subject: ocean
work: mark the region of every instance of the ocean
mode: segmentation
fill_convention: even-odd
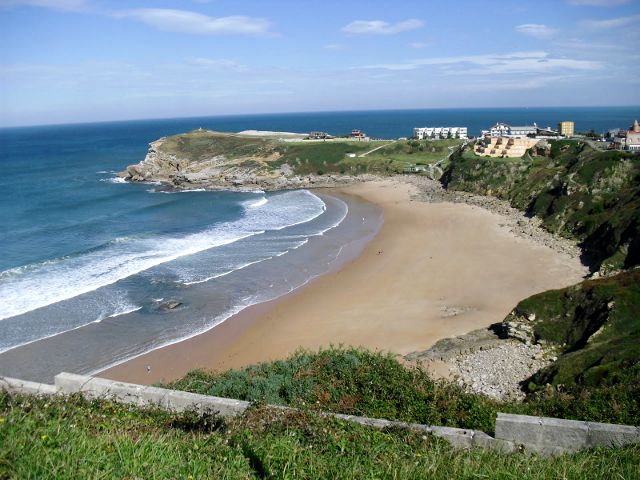
[[[247,306],[282,296],[336,266],[348,251],[352,255],[380,228],[381,212],[372,205],[338,195],[301,190],[274,193],[254,192],[168,192],[152,184],[131,184],[120,182],[115,173],[144,158],[148,143],[160,137],[201,127],[221,131],[238,131],[248,129],[301,132],[318,130],[340,135],[358,127],[374,137],[391,138],[410,136],[413,126],[468,126],[472,135],[498,121],[516,124],[554,125],[561,120],[575,120],[577,130],[603,130],[629,126],[640,110],[636,108],[472,109],[280,114],[136,121],[0,129],[0,211],[3,227],[0,232],[0,374],[49,382],[57,372],[93,373],[145,352],[205,332]],[[167,303],[180,304],[168,310]]]

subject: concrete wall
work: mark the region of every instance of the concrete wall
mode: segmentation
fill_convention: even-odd
[[[390,427],[403,428],[435,435],[449,441],[455,448],[467,448],[476,447],[506,452],[522,449],[529,452],[550,455],[599,446],[616,447],[640,442],[640,427],[597,423],[498,413],[495,436],[491,436],[484,432],[464,429],[416,424],[325,412],[320,414],[381,429]],[[55,386],[4,377],[0,377],[0,389],[16,394],[39,395],[69,394],[80,393],[88,399],[110,399],[142,407],[158,407],[177,412],[192,411],[203,413],[215,413],[224,417],[231,417],[242,414],[249,406],[249,402],[114,381],[101,378],[65,373],[55,376]],[[277,405],[273,408],[289,409]]]
[[[496,424],[495,438],[514,443],[528,451],[546,454],[553,454],[576,451],[585,448],[600,447],[617,447],[640,442],[640,427],[568,420],[543,417],[498,413]]]
[[[54,385],[43,384],[39,383],[5,377],[0,377],[0,389],[15,394],[35,395],[39,396],[56,394],[57,390]]]
[[[242,413],[249,407],[249,402],[239,400],[196,394],[188,392],[178,391],[114,381],[100,378],[66,373],[60,373],[55,378],[55,387],[60,393],[67,394],[81,392],[86,398],[101,399],[111,399],[143,407],[148,406],[156,406],[169,410],[179,412],[191,410],[203,413],[207,412],[216,413],[224,417],[236,416]]]

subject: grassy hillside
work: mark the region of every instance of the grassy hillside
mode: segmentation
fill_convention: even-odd
[[[271,162],[274,167],[286,163],[293,168],[294,173],[302,175],[309,174],[338,173],[345,173],[350,170],[349,161],[353,160],[346,156],[350,154],[359,155],[382,144],[378,142],[363,142],[345,141],[311,142],[293,142],[281,144],[277,149],[281,156],[277,161]]]
[[[401,172],[407,167],[413,165],[425,165],[442,160],[451,152],[450,147],[458,147],[462,140],[420,141],[375,141],[365,142],[343,139],[322,142],[312,141],[301,141],[285,142],[273,137],[258,137],[216,132],[205,130],[196,130],[191,132],[167,137],[158,148],[161,153],[172,155],[181,160],[191,162],[199,162],[223,155],[228,161],[241,160],[265,162],[266,168],[275,168],[287,163],[296,175],[303,175],[331,173],[352,174],[371,173],[387,175]],[[360,156],[377,148],[381,148],[365,156]],[[357,157],[349,157],[353,153]]]
[[[173,155],[179,158],[194,162],[205,160],[218,156],[223,155],[229,159],[234,159],[244,157],[266,157],[274,153],[278,145],[278,141],[268,138],[245,136],[201,130],[195,130],[191,132],[167,137],[158,149],[162,152]]]
[[[198,393],[283,405],[314,408],[342,413],[428,424],[488,430],[493,430],[497,404],[481,397],[464,393],[457,385],[435,382],[421,369],[407,369],[392,356],[356,349],[329,349],[314,353],[300,351],[285,360],[251,366],[243,370],[233,370],[220,374],[195,371],[166,387]]]
[[[535,375],[532,380],[532,388],[548,383],[569,386],[579,385],[588,386],[598,386],[632,382],[640,385],[640,290],[640,270],[635,270],[607,278],[587,281],[565,289],[544,292],[520,302],[515,310],[524,317],[536,318],[528,322],[532,328],[536,340],[555,346],[560,354],[557,362]]]
[[[177,415],[155,410],[142,410],[109,402],[86,401],[78,397],[63,399],[39,399],[0,394],[0,478],[41,479],[132,478],[158,479],[177,478],[185,479],[318,478],[422,478],[439,479],[462,478],[512,478],[533,479],[556,478],[635,478],[640,457],[640,447],[591,450],[549,459],[533,455],[488,453],[480,450],[455,451],[445,442],[433,437],[394,429],[381,431],[332,419],[319,417],[310,412],[276,412],[260,407],[254,408],[235,420],[223,421],[211,416],[200,418],[188,413]]]
[[[609,151],[605,152],[597,151],[584,143],[572,141],[553,141],[549,154],[539,156],[527,154],[522,159],[485,159],[467,151],[454,157],[442,180],[447,188],[495,196],[508,201],[515,207],[543,220],[543,226],[552,232],[581,241],[586,260],[595,268],[607,272],[640,264],[640,156],[624,152]]]
[[[222,373],[193,372],[167,387],[191,392],[350,414],[428,424],[494,431],[496,411],[613,423],[640,424],[640,383],[637,378],[619,377],[606,384],[584,386],[580,385],[568,386],[561,390],[553,389],[530,395],[524,403],[499,403],[478,395],[468,394],[455,384],[432,380],[422,368],[408,368],[400,364],[394,357],[357,349],[330,349],[313,353],[301,351],[286,360],[267,363]]]

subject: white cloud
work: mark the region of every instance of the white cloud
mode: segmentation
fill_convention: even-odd
[[[590,6],[607,7],[611,7],[630,3],[632,0],[569,0],[569,5],[580,6]]]
[[[529,52],[515,52],[507,54],[446,57],[440,57],[412,60],[404,63],[368,65],[356,68],[367,69],[376,69],[398,71],[414,70],[428,66],[436,67],[444,74],[472,74],[476,75],[541,73],[560,70],[569,70],[590,71],[602,68],[602,63],[593,61],[563,58],[551,58],[547,52],[541,51],[531,51]]]
[[[343,27],[341,31],[351,34],[380,35],[387,35],[400,33],[405,31],[417,29],[424,26],[424,22],[417,19],[410,19],[392,24],[381,20],[356,20]]]
[[[267,34],[270,24],[266,19],[243,16],[213,17],[195,12],[185,10],[154,8],[143,8],[141,9],[124,10],[112,14],[118,18],[134,18],[144,23],[164,31],[207,35],[224,34],[246,34],[250,35]]]
[[[21,6],[31,6],[47,8],[58,10],[79,11],[87,9],[88,7],[86,0],[0,0],[0,7],[7,8]]]
[[[556,30],[552,28],[542,24],[524,24],[516,27],[516,31],[522,34],[533,37],[541,39],[546,39],[550,38],[556,34]]]
[[[343,50],[345,49],[344,45],[335,43],[331,43],[333,44],[325,44],[323,48],[327,50],[338,51]]]
[[[234,60],[226,59],[215,59],[211,58],[198,57],[186,60],[192,65],[203,67],[213,71],[242,72],[247,71],[247,66],[240,63]]]
[[[580,23],[583,27],[595,30],[603,30],[623,27],[636,24],[640,25],[640,15],[633,15],[631,16],[621,17],[617,18],[602,20],[585,20]]]
[[[544,75],[540,76],[532,76],[527,78],[509,79],[481,79],[475,82],[462,85],[456,85],[456,89],[472,92],[491,92],[507,90],[513,90],[517,91],[528,90],[535,90],[551,86],[557,87],[559,83],[562,83],[576,79],[576,75]]]

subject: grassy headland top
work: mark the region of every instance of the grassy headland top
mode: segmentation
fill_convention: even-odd
[[[350,176],[368,173],[382,175],[401,173],[405,171],[424,171],[435,168],[439,176],[442,172],[442,167],[454,150],[462,144],[462,140],[455,139],[435,141],[395,140],[379,140],[365,141],[348,138],[339,138],[327,140],[315,140],[289,136],[250,135],[197,130],[191,132],[162,138],[152,143],[144,161],[127,169],[121,176],[134,181],[160,180],[181,188],[197,185],[203,187],[219,188],[255,185],[269,189],[294,188],[321,181],[326,182],[327,176]]]

